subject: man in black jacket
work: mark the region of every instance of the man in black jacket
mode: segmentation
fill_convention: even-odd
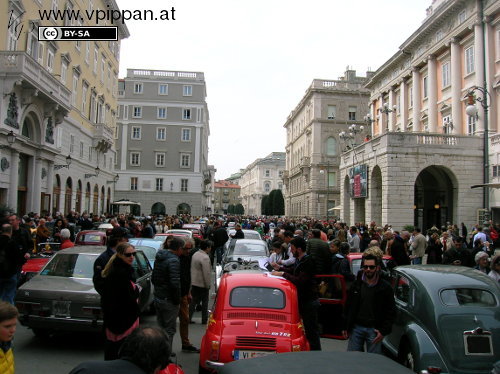
[[[30,254],[33,249],[33,242],[31,234],[28,230],[20,226],[21,220],[14,214],[9,217],[9,223],[12,227],[12,234],[11,238],[17,246],[19,253],[19,260],[17,271],[17,279],[19,280],[21,274],[21,270],[24,263],[30,258]]]
[[[393,291],[391,285],[380,277],[380,262],[379,258],[373,255],[368,255],[363,257],[362,262],[362,272],[359,273],[357,279],[350,288],[344,312],[344,329],[343,333],[345,338],[349,337],[348,347],[347,351],[364,351],[364,347],[366,342],[366,352],[382,354],[381,343],[384,337],[390,333],[396,316],[396,309]]]
[[[311,256],[315,264],[316,268],[316,274],[329,274],[331,270],[331,256],[328,243],[320,239],[321,235],[321,231],[318,229],[312,229],[312,236],[307,242],[307,254]]]
[[[11,239],[12,233],[12,226],[9,224],[3,224],[0,233],[0,300],[2,300],[14,304],[14,300],[18,281],[17,275],[20,264],[23,264],[24,259],[15,242]]]
[[[154,300],[158,324],[165,330],[169,337],[169,342],[172,347],[173,339],[176,332],[176,320],[179,313],[181,297],[180,262],[180,258],[184,244],[182,239],[174,237],[168,244],[168,248],[162,249],[156,255],[152,277],[152,282],[154,286]]]
[[[214,244],[215,251],[217,264],[221,263],[223,252],[223,247],[229,238],[226,229],[221,225],[219,221],[214,223],[214,228],[211,234],[210,239]],[[213,263],[213,256],[211,256],[212,265]]]
[[[273,271],[272,275],[281,276],[293,283],[297,287],[299,311],[303,321],[306,336],[309,341],[311,350],[321,350],[321,345],[318,324],[318,310],[320,305],[318,299],[317,284],[315,278],[315,265],[310,256],[306,254],[306,243],[303,238],[297,237],[290,241],[292,254],[296,258],[296,262],[292,265],[288,267],[279,267],[279,265],[275,265],[280,271]]]

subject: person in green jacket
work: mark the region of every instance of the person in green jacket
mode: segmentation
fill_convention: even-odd
[[[7,302],[0,301],[0,373],[5,374],[14,374],[15,370],[14,361],[14,357],[12,347],[12,340],[16,331],[18,312],[15,306]]]

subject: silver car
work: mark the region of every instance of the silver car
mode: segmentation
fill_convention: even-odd
[[[107,248],[99,246],[80,246],[63,250],[55,254],[36,276],[19,288],[16,297],[16,305],[19,311],[21,324],[32,329],[36,336],[46,336],[52,331],[93,331],[98,332],[102,330],[103,318],[100,303],[100,296],[93,287],[93,265],[97,257]],[[152,270],[148,260],[142,251],[138,250],[133,264],[136,282],[141,287],[140,300],[140,307],[141,311],[147,310],[151,305],[153,297],[151,283],[151,276]]]

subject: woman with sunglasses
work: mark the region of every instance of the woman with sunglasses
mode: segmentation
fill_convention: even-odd
[[[102,276],[104,280],[104,288],[101,297],[101,301],[106,338],[105,355],[105,360],[113,360],[118,358],[118,352],[125,338],[134,330],[139,326],[139,304],[138,306],[139,289],[135,282],[132,265],[135,257],[136,250],[130,243],[126,242],[118,245],[116,249],[116,253],[112,256],[102,272]]]

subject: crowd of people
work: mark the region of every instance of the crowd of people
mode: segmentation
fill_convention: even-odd
[[[390,333],[395,316],[394,298],[385,271],[395,266],[411,264],[443,264],[473,267],[500,282],[500,257],[494,250],[500,246],[499,229],[496,225],[474,226],[469,232],[464,224],[439,228],[433,227],[423,234],[419,228],[407,227],[399,232],[389,225],[378,226],[374,221],[367,225],[359,223],[351,226],[334,220],[296,219],[260,217],[204,217],[203,239],[181,239],[170,235],[156,257],[152,277],[154,288],[154,303],[158,323],[164,335],[155,330],[140,329],[138,299],[140,290],[134,281],[132,265],[136,250],[127,240],[133,237],[153,238],[156,233],[163,233],[200,219],[189,215],[160,217],[154,216],[92,216],[70,212],[67,216],[30,214],[21,218],[14,214],[8,214],[0,224],[0,297],[4,302],[0,304],[0,367],[14,365],[10,341],[15,331],[9,323],[17,317],[13,304],[21,267],[40,244],[49,241],[61,243],[61,249],[71,247],[77,231],[95,228],[99,223],[106,222],[112,226],[106,249],[95,261],[93,283],[101,298],[106,341],[104,357],[106,361],[122,359],[127,339],[165,339],[170,350],[176,331],[176,321],[178,317],[183,351],[198,353],[199,349],[189,341],[189,325],[196,309],[201,310],[201,323],[207,323],[210,283],[213,261],[220,263],[228,236],[227,228],[231,221],[236,231],[230,238],[244,238],[244,229],[257,230],[267,241],[271,252],[268,269],[275,275],[284,277],[296,285],[298,292],[299,309],[312,350],[321,350],[318,325],[319,297],[335,297],[335,283],[315,275],[341,274],[349,288],[343,323],[345,337],[349,337],[348,350],[366,350],[380,354],[382,337]],[[347,257],[351,253],[362,253],[361,271],[353,275]],[[85,373],[94,363],[75,368],[74,373]]]

